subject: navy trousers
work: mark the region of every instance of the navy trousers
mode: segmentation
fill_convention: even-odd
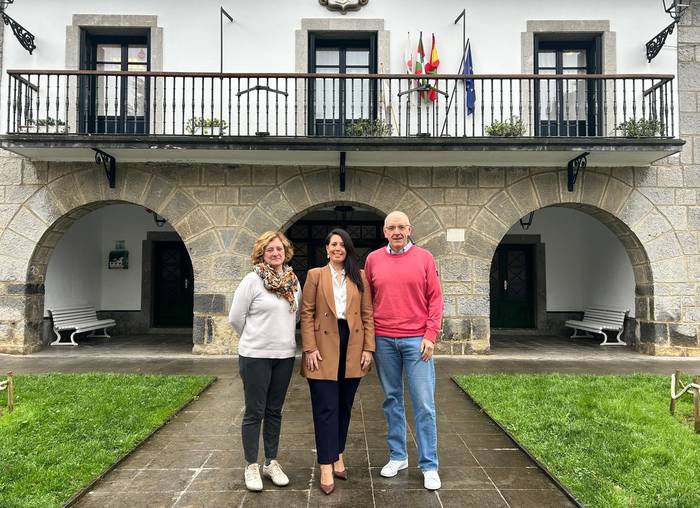
[[[349,337],[349,328],[346,320],[338,320],[338,326],[340,338],[340,349],[338,375],[338,381],[308,379],[311,397],[317,453],[318,464],[331,464],[338,460],[345,447],[354,399],[361,378],[345,378],[345,368],[347,349]]]

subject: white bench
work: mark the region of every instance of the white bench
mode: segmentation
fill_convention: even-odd
[[[91,334],[90,337],[110,337],[107,333],[107,328],[115,326],[116,322],[112,319],[98,320],[94,307],[85,305],[81,306],[51,309],[49,310],[53,323],[53,331],[57,338],[50,345],[68,345],[75,346],[79,345],[75,342],[75,335],[79,333],[103,329],[103,335],[97,335]],[[60,331],[74,330],[70,336],[70,342],[61,342],[61,338]]]
[[[601,345],[623,346],[627,344],[620,339],[624,329],[624,325],[629,309],[600,306],[592,306],[585,309],[583,320],[566,320],[565,326],[573,328],[574,332],[570,338],[589,337],[593,337],[588,332],[602,334],[604,339]],[[614,342],[609,342],[608,334],[603,330],[618,331]],[[586,335],[577,335],[578,330],[586,331]]]

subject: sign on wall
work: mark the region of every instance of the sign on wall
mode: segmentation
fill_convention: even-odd
[[[125,248],[125,240],[117,240],[115,243],[115,250],[109,251],[108,262],[108,269],[128,269],[128,252]]]

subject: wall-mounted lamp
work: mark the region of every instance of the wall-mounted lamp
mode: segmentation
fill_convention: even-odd
[[[351,218],[354,211],[354,207],[347,205],[338,205],[334,207],[334,211],[337,219],[344,222]]]
[[[527,219],[524,217],[520,218],[519,222],[523,230],[528,230],[532,224],[533,219],[534,215],[534,211],[533,211],[528,214]]]
[[[163,217],[158,215],[157,213],[150,209],[146,208],[145,211],[148,213],[152,214],[154,221],[158,227],[162,227],[167,221],[168,220]]]
[[[664,11],[672,18],[672,22],[654,37],[646,43],[646,55],[649,63],[656,57],[665,43],[668,36],[673,33],[675,27],[680,21],[682,17],[690,5],[688,1],[676,0],[663,0]]]

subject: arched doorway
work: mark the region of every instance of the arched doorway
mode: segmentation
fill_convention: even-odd
[[[120,336],[120,340],[109,342],[78,337],[79,344],[100,347],[156,346],[171,351],[189,352],[192,347],[193,301],[194,287],[192,262],[186,246],[178,233],[166,218],[140,205],[121,202],[99,202],[79,208],[60,220],[54,231],[49,230],[48,236],[53,235],[55,244],[36,250],[32,266],[37,272],[44,271],[44,300],[39,302],[45,324],[40,342],[46,343],[54,338],[49,319],[49,310],[88,304],[96,310],[100,319],[113,319],[116,323],[109,334]],[[46,264],[39,264],[39,255],[46,258]]]
[[[386,243],[382,231],[384,218],[384,214],[366,206],[344,203],[332,203],[309,211],[300,217],[287,228],[286,233],[295,248],[295,254],[291,264],[301,281],[305,281],[307,270],[326,264],[325,239],[328,233],[335,228],[342,228],[349,232],[360,258],[362,266],[368,254]]]
[[[495,347],[511,338],[526,336],[570,336],[572,331],[563,325],[567,319],[579,319],[587,306],[600,305],[629,310],[625,334],[629,344],[634,342],[637,295],[649,285],[649,262],[643,254],[639,240],[611,214],[587,205],[576,205],[546,206],[524,217],[509,229],[496,248],[491,261],[489,282],[490,294],[490,324]]]

